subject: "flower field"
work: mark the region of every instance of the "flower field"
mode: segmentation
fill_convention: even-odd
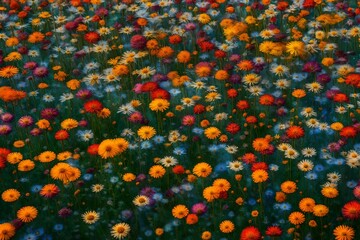
[[[2,0],[0,7],[0,240],[100,239],[253,240],[267,239],[296,240],[357,240],[360,236],[360,2],[335,0],[281,0],[277,1],[223,0],[111,0]]]

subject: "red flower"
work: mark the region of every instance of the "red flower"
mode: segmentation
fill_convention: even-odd
[[[98,150],[99,144],[91,144],[93,145],[88,146],[87,151],[90,155],[98,155]]]
[[[98,100],[91,100],[87,101],[84,105],[84,108],[87,113],[96,113],[103,109],[103,107],[102,103]]]
[[[255,154],[251,153],[247,153],[243,155],[241,159],[243,159],[241,160],[248,164],[251,164],[255,162],[257,158]]]
[[[314,0],[305,0],[303,4],[303,7],[306,8],[312,8],[316,5],[315,4]]]
[[[178,44],[182,42],[182,40],[181,36],[177,35],[171,35],[169,38],[169,42],[172,44]]]
[[[266,94],[262,95],[259,99],[259,102],[261,105],[270,106],[274,104],[275,100],[275,99],[272,95],[268,94]]]
[[[221,50],[216,50],[214,54],[215,58],[225,58],[226,56],[226,52],[225,52]]]
[[[194,113],[196,114],[200,114],[204,112],[205,112],[206,109],[204,105],[200,104],[196,104],[193,109]]]
[[[229,123],[226,128],[226,132],[227,131],[232,134],[235,134],[239,132],[240,130],[240,126],[238,124],[234,123]]]
[[[181,174],[185,173],[185,170],[183,166],[181,165],[177,165],[173,167],[172,170],[174,174]]]
[[[69,134],[66,130],[62,129],[58,131],[55,133],[55,139],[60,141],[65,140],[69,138]]]
[[[236,89],[230,88],[232,89],[227,90],[227,94],[228,98],[233,98],[237,97],[238,93]]]
[[[257,122],[257,118],[254,116],[247,116],[249,117],[245,117],[247,118],[245,119],[247,123],[251,124],[255,124]]]
[[[345,79],[345,83],[349,85],[351,85],[355,87],[360,88],[360,74],[356,73],[352,73],[352,74],[347,75]]]
[[[251,226],[249,226],[242,230],[240,237],[240,240],[260,240],[261,238],[261,234],[257,227]]]
[[[203,41],[199,43],[198,42],[199,48],[200,46],[202,52],[205,52],[213,50],[215,46],[214,44],[208,41]]]
[[[156,89],[150,92],[150,95],[152,100],[158,98],[169,100],[170,100],[171,96],[169,92],[161,88],[157,88],[159,89]]]
[[[266,233],[265,231],[266,235],[274,237],[277,236],[281,236],[282,234],[282,229],[278,226],[269,226],[268,228],[267,226]]]
[[[283,11],[287,9],[289,5],[288,2],[284,1],[279,1],[277,5],[277,9],[281,11]]]
[[[6,162],[7,162],[5,157],[0,156],[0,169],[7,167],[6,166]]]
[[[154,90],[159,88],[158,84],[155,82],[148,82],[144,83],[141,87],[141,92],[147,92],[154,91]]]
[[[251,171],[253,172],[257,170],[262,170],[267,171],[268,169],[268,165],[264,162],[256,162],[254,163],[253,163],[251,167]]]
[[[131,47],[138,50],[144,49],[146,47],[146,43],[147,41],[145,37],[141,35],[135,35],[131,38],[130,43]]]
[[[303,137],[305,134],[303,128],[299,126],[292,126],[287,129],[286,134],[290,139],[295,139]]]
[[[349,99],[347,95],[343,93],[336,93],[333,97],[333,101],[341,103],[345,102],[349,102]]]
[[[356,128],[355,128],[351,126],[347,126],[347,127],[342,128],[340,132],[340,136],[348,138],[352,138],[356,136],[357,133]]]
[[[236,107],[241,110],[245,110],[249,108],[250,106],[248,102],[249,101],[243,100],[241,100],[237,102]]]
[[[342,213],[345,218],[352,220],[356,220],[360,218],[360,202],[354,200],[345,204],[342,209]]]
[[[84,37],[85,41],[87,41],[89,43],[97,43],[100,39],[100,35],[96,32],[92,32],[94,31],[86,33]]]

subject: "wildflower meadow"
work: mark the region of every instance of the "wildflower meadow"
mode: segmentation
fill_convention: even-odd
[[[112,239],[215,240],[360,240],[360,2],[350,0],[133,0],[0,0],[0,240]]]

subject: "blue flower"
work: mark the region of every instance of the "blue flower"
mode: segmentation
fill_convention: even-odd
[[[324,170],[324,166],[320,164],[316,164],[318,165],[315,165],[314,169],[316,172],[320,172]]]
[[[256,205],[257,201],[255,200],[257,199],[251,198],[248,200],[248,204],[251,206],[252,206]]]
[[[280,204],[280,209],[286,211],[292,210],[291,209],[291,204],[289,203],[284,203]]]
[[[150,141],[143,141],[141,144],[141,149],[148,149],[152,148],[152,145]]]
[[[155,144],[161,144],[165,142],[165,138],[163,136],[157,135],[156,137],[155,135],[153,139],[152,139]]]
[[[182,155],[186,154],[186,149],[182,147],[176,147],[173,151],[174,154],[177,155]]]
[[[42,189],[42,185],[35,185],[31,187],[31,192],[36,193],[37,193]]]
[[[318,177],[316,173],[312,172],[308,172],[305,176],[306,179],[312,180],[316,180]]]
[[[83,175],[83,179],[86,181],[90,181],[93,177],[93,175],[88,173],[87,173]]]
[[[357,185],[357,181],[351,180],[352,181],[347,181],[346,186],[349,188],[355,188]]]
[[[64,227],[63,224],[55,224],[53,228],[55,231],[62,231]]]

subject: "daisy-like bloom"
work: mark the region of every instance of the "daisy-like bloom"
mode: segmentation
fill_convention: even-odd
[[[196,176],[205,178],[210,175],[212,171],[212,167],[207,163],[206,162],[202,162],[197,164],[196,164],[193,169],[193,172]]]
[[[16,230],[15,226],[10,223],[6,223],[1,223],[0,226],[0,239],[3,240],[10,240],[14,235],[15,237]]]
[[[276,88],[281,89],[287,89],[290,85],[291,82],[288,80],[284,79],[280,79],[276,81],[275,84]]]
[[[311,128],[315,128],[319,126],[320,124],[320,122],[315,118],[311,118],[307,120],[306,123],[307,127]]]
[[[328,186],[326,186],[322,188],[321,193],[324,197],[329,198],[335,198],[339,195],[339,191],[334,187]]]
[[[38,215],[38,211],[35,207],[31,206],[27,206],[23,207],[17,211],[17,218],[21,220],[21,221],[26,223],[29,222],[33,221],[37,216]]]
[[[289,149],[285,151],[285,156],[286,158],[295,159],[299,156],[299,154],[296,150],[292,149]]]
[[[30,171],[34,169],[35,165],[36,164],[32,161],[28,159],[26,160],[22,160],[18,165],[18,170],[24,172]]]
[[[45,151],[43,152],[38,156],[38,160],[43,163],[50,162],[54,160],[55,160],[56,156],[56,154],[54,152],[50,151]]]
[[[234,223],[232,221],[228,220],[225,220],[221,222],[219,226],[220,231],[224,233],[230,233],[234,231],[235,227]]]
[[[252,143],[252,145],[256,152],[257,151],[259,152],[269,149],[270,145],[268,139],[264,138],[256,138]]]
[[[74,128],[78,127],[78,121],[74,120],[76,119],[69,118],[64,120],[61,123],[61,127],[66,130],[70,130]]]
[[[295,211],[296,212],[292,212],[289,216],[288,219],[291,224],[297,225],[302,224],[305,220],[305,215],[303,213]]]
[[[104,189],[104,185],[102,184],[93,184],[91,187],[92,192],[96,193],[100,192]]]
[[[261,78],[259,75],[252,73],[250,74],[248,74],[243,77],[243,82],[247,85],[251,86],[256,84],[260,82]]]
[[[330,182],[335,183],[337,183],[339,180],[340,182],[341,176],[342,175],[336,172],[332,172],[327,174],[327,178]]]
[[[178,204],[180,205],[175,206],[172,210],[172,215],[176,218],[181,219],[185,217],[189,214],[189,209],[184,205]]]
[[[19,199],[21,195],[19,191],[15,189],[8,189],[4,191],[1,195],[2,200],[6,202],[13,202]]]
[[[106,139],[101,142],[98,148],[98,154],[104,159],[111,158],[115,156],[119,153],[119,149],[116,145],[114,140],[112,139]]]
[[[306,134],[305,133],[302,127],[298,126],[291,126],[287,129],[286,134],[290,139],[297,139],[302,137]]]
[[[206,202],[211,202],[218,198],[219,198],[220,194],[220,189],[218,187],[214,186],[209,186],[211,187],[206,187],[203,191],[203,197],[208,201]]]
[[[249,226],[245,228],[241,231],[240,238],[240,240],[260,240],[262,238],[261,233],[258,228],[257,228],[253,226]]]
[[[308,117],[317,116],[317,114],[312,107],[306,107],[305,109],[304,107],[300,113],[302,116]]]
[[[282,235],[282,229],[278,226],[270,226],[266,228],[266,232],[264,233],[268,236],[273,237],[278,237]]]
[[[228,166],[230,170],[235,171],[235,172],[243,170],[243,166],[242,162],[238,161],[231,161],[233,162],[229,162]]]
[[[319,93],[323,88],[323,87],[320,83],[316,82],[311,82],[313,83],[309,83],[305,84],[305,86],[310,92]]]
[[[337,226],[333,231],[333,235],[335,236],[335,240],[353,240],[355,235],[355,232],[353,228],[345,225],[339,225],[341,226]]]
[[[169,101],[165,99],[158,98],[153,100],[152,100],[149,105],[149,108],[153,111],[159,112],[157,111],[163,112],[169,108],[170,104],[170,102]]]
[[[214,179],[213,186],[214,186],[218,188],[220,192],[225,192],[229,190],[231,186],[230,181],[229,183],[226,179],[220,178],[215,180]]]
[[[301,41],[290,41],[286,46],[286,52],[290,54],[292,56],[300,56],[304,55],[305,51],[305,44]]]
[[[40,195],[46,198],[51,198],[57,196],[60,191],[60,189],[54,184],[48,184],[44,185],[40,191]]]
[[[150,202],[150,201],[149,197],[148,197],[144,195],[139,195],[135,197],[132,202],[133,202],[133,204],[140,207],[148,205]]]
[[[300,210],[304,212],[313,212],[313,209],[316,204],[314,199],[310,198],[304,198],[300,200],[299,205]]]
[[[290,144],[286,143],[280,143],[277,147],[277,149],[284,152],[285,151],[289,149],[292,149],[292,146]]]
[[[87,224],[93,224],[98,221],[100,217],[98,213],[95,211],[88,211],[84,213],[83,212],[82,217],[83,221]]]
[[[318,204],[313,207],[313,214],[318,217],[323,217],[327,215],[329,211],[329,208],[326,206],[322,204]]]
[[[159,161],[163,166],[168,167],[174,166],[178,164],[178,163],[177,159],[171,156],[168,156],[164,157]]]
[[[148,126],[142,126],[137,132],[138,136],[143,140],[148,140],[153,137],[156,133],[156,131],[154,127]]]
[[[294,193],[296,191],[297,187],[296,183],[292,181],[286,181],[282,183],[280,187],[282,192],[287,193],[287,194]]]
[[[267,181],[268,177],[268,173],[264,170],[262,169],[258,169],[253,172],[251,176],[254,182],[257,183],[261,183]]]
[[[19,69],[17,67],[13,66],[7,66],[0,69],[0,77],[5,78],[11,78],[15,76],[15,75],[19,73]]]
[[[210,128],[206,128],[204,132],[205,136],[209,139],[215,139],[220,136],[221,132],[218,128],[214,127],[208,127]]]
[[[166,170],[163,166],[159,165],[156,165],[152,166],[149,170],[149,175],[154,178],[159,178],[163,177],[166,172]]]
[[[348,202],[342,207],[342,214],[346,219],[355,220],[359,219],[360,217],[360,202],[355,200]]]
[[[303,160],[301,160],[297,165],[297,166],[300,171],[307,172],[312,170],[314,166],[313,162],[309,160],[305,159]]]
[[[287,74],[289,72],[289,68],[283,65],[281,65],[273,64],[270,71],[276,75],[277,76],[283,77],[282,76]]]
[[[131,103],[126,103],[128,104],[124,104],[119,107],[117,113],[121,113],[125,115],[128,115],[135,112],[135,108],[133,107]]]
[[[249,86],[251,87],[247,88],[247,91],[253,96],[259,96],[263,94],[264,90],[262,87],[258,86]]]
[[[230,154],[234,154],[238,152],[238,147],[234,145],[230,145],[226,146],[225,150]]]
[[[112,237],[116,238],[117,239],[122,239],[126,237],[127,237],[130,232],[131,228],[129,224],[125,223],[119,223],[115,225],[111,228],[111,233]]]
[[[150,67],[151,66],[146,66],[148,67],[145,67],[134,72],[136,73],[136,74],[140,76],[141,79],[145,79],[150,77],[156,73],[156,70]]]

